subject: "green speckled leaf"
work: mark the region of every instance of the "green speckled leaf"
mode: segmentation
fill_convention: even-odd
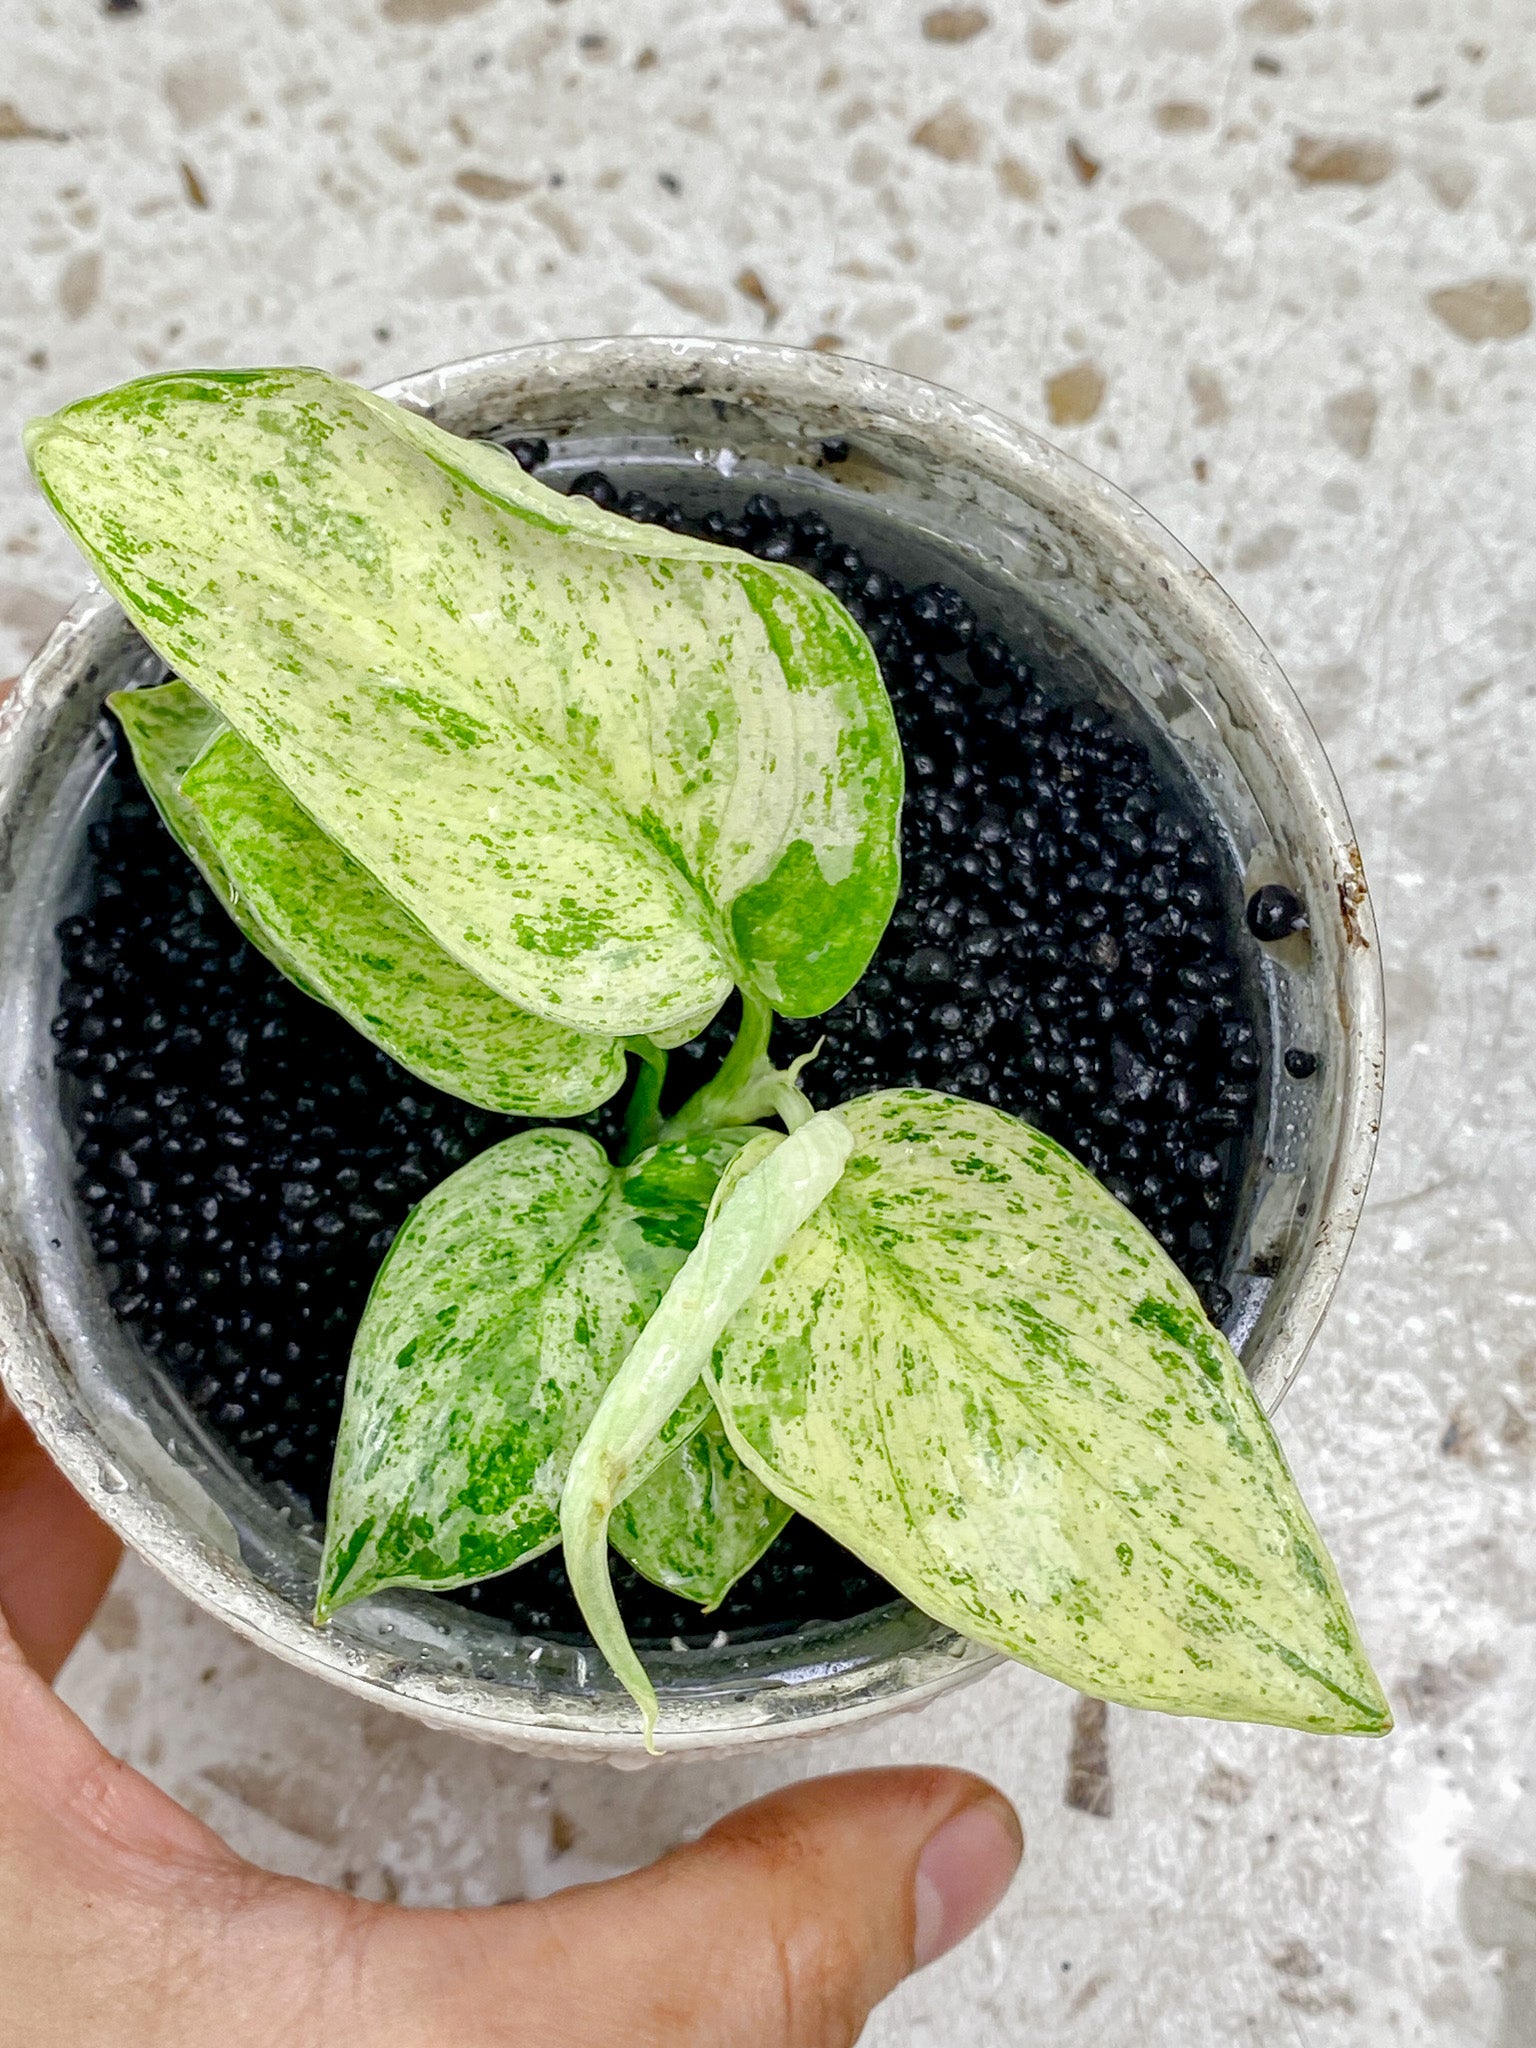
[[[717,1415],[713,1414],[616,1508],[608,1527],[612,1545],[648,1580],[709,1610],[718,1606],[735,1583],[758,1562],[791,1517],[792,1510],[767,1490],[734,1450]]]
[[[725,1333],[711,1366],[717,1404],[734,1444],[767,1486],[884,1574],[927,1613],[1085,1691],[1135,1706],[1336,1732],[1383,1732],[1391,1715],[1357,1637],[1336,1573],[1237,1361],[1157,1242],[1075,1160],[1037,1132],[986,1106],[910,1089],[865,1097],[839,1110],[856,1143],[841,1180]]]
[[[546,1129],[518,1134],[471,1161],[431,1193],[408,1219],[380,1271],[355,1339],[330,1497],[319,1615],[389,1584],[449,1588],[506,1570],[555,1542],[564,1474],[602,1394],[701,1232],[719,1172],[749,1134],[722,1132],[658,1148],[624,1171],[613,1169],[593,1140],[570,1130]],[[641,1471],[643,1477],[706,1418],[710,1402],[700,1386],[682,1400]]]
[[[255,946],[306,993],[317,994],[300,965],[276,937],[237,904],[236,892],[200,817],[182,793],[182,779],[204,749],[227,728],[222,716],[185,684],[176,680],[160,687],[112,694],[107,699],[129,742],[140,777],[175,840],[198,867],[219,901]]]
[[[530,1116],[579,1116],[606,1100],[625,1079],[625,1051],[616,1041],[584,1035],[519,1009],[462,967],[354,860],[314,824],[248,745],[226,726],[181,778],[181,793],[231,888],[233,915],[279,963],[297,962],[300,981],[411,1072],[451,1094],[503,1113]]]
[[[819,1013],[852,986],[879,940],[896,897],[902,768],[894,721],[870,644],[845,610],[808,575],[622,519],[547,489],[495,448],[455,438],[401,408],[314,370],[169,373],[79,403],[28,428],[29,456],[42,487],[113,593],[165,658],[229,719],[305,809],[466,967],[524,1010],[605,1037],[665,1033],[713,1011],[734,983],[753,983],[786,1015]]]

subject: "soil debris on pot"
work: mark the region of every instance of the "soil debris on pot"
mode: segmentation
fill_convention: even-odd
[[[766,493],[695,516],[591,469],[572,487],[625,516],[722,541],[816,573],[864,625],[881,660],[907,756],[903,897],[860,985],[826,1017],[778,1026],[777,1057],[823,1045],[803,1080],[818,1106],[908,1082],[974,1097],[1034,1123],[1074,1151],[1154,1231],[1220,1320],[1232,1305],[1220,1279],[1263,1063],[1222,845],[1118,712],[1062,693],[938,579],[908,589],[811,511],[790,516]],[[65,973],[54,1030],[77,1138],[78,1190],[97,1257],[112,1273],[114,1306],[217,1435],[255,1472],[323,1514],[352,1335],[378,1265],[412,1205],[464,1160],[520,1127],[423,1085],[288,982],[243,940],[160,823],[121,747],[89,841],[94,900],[60,927]],[[714,1615],[673,1599],[613,1558],[615,1585],[634,1640],[742,1638],[869,1611],[895,1596],[885,1582],[798,1516]],[[558,1550],[450,1597],[534,1635],[585,1637]],[[683,1101],[720,1060],[734,1026],[734,1001],[703,1037],[672,1055],[666,1103]],[[542,466],[547,445],[512,433],[496,437],[525,468]],[[586,1122],[608,1140],[622,1119],[612,1103]]]

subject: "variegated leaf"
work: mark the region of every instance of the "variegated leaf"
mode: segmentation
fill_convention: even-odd
[[[717,1414],[712,1415],[615,1509],[609,1525],[610,1542],[643,1576],[676,1595],[698,1602],[706,1612],[718,1607],[733,1585],[762,1558],[793,1512],[766,1489],[733,1449]]]
[[[555,1542],[564,1475],[604,1390],[699,1236],[719,1174],[747,1134],[718,1133],[658,1148],[624,1171],[613,1169],[593,1140],[568,1129],[520,1133],[473,1159],[430,1194],[407,1221],[377,1278],[354,1343],[330,1498],[318,1615],[389,1584],[449,1588],[509,1569]],[[648,1474],[706,1418],[709,1399],[698,1385],[686,1391],[637,1475]]]
[[[988,1107],[914,1089],[867,1096],[838,1110],[855,1142],[842,1178],[725,1333],[711,1367],[717,1405],[736,1447],[766,1485],[885,1575],[927,1613],[1085,1691],[1135,1706],[1336,1732],[1383,1732],[1391,1714],[1359,1642],[1334,1569],[1237,1360],[1157,1242],[1074,1159],[1036,1131]]]
[[[298,979],[413,1074],[450,1093],[501,1113],[549,1117],[585,1114],[612,1095],[625,1079],[625,1053],[617,1041],[581,1034],[519,1009],[459,965],[364,869],[313,823],[248,744],[226,727],[182,776],[181,791],[232,890],[231,912],[279,963],[297,962]]]
[[[240,911],[235,890],[197,812],[182,794],[182,779],[203,750],[227,728],[222,716],[185,684],[175,680],[160,687],[111,694],[107,700],[127,738],[142,783],[176,842],[196,865],[219,901],[256,948],[309,995],[317,994],[298,963],[274,934]]]
[[[646,1744],[652,1750],[659,1705],[653,1685],[629,1638],[613,1591],[608,1558],[610,1517],[645,1474],[680,1397],[696,1387],[721,1334],[838,1179],[852,1148],[852,1138],[836,1113],[811,1113],[788,1137],[740,1130],[742,1149],[724,1168],[702,1232],[637,1341],[611,1380],[569,1465],[559,1508],[566,1573],[595,1643],[640,1709]]]
[[[407,411],[314,370],[163,374],[79,403],[29,428],[29,453],[41,486],[114,593],[153,643],[259,753],[301,806],[476,976],[531,1012],[600,1036],[664,1034],[713,1011],[735,981],[755,985],[785,1014],[816,1014],[844,994],[865,966],[895,903],[902,756],[869,641],[833,597],[803,573],[618,518],[547,489],[494,448],[457,439]]]

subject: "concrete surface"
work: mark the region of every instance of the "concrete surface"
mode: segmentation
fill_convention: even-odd
[[[293,1677],[128,1568],[67,1675],[66,1692],[110,1742],[264,1862],[405,1900],[495,1900],[635,1863],[784,1775],[889,1757],[954,1759],[995,1774],[1026,1815],[1031,1854],[1004,1912],[964,1950],[905,1988],[869,2030],[874,2044],[1510,2048],[1536,2041],[1536,1629],[1532,789],[1536,786],[1532,276],[1536,269],[1536,44],[1526,0],[1001,0],[926,15],[921,0],[349,0],[153,0],[111,19],[89,0],[0,0],[1,652],[24,658],[78,585],[80,569],[26,485],[14,435],[21,417],[158,364],[311,359],[367,380],[520,338],[640,329],[773,335],[873,357],[952,384],[1046,428],[1143,499],[1224,578],[1280,653],[1324,734],[1354,806],[1384,929],[1394,1045],[1385,1151],[1345,1288],[1281,1426],[1400,1715],[1391,1741],[1363,1746],[1111,1712],[1104,1774],[1067,1692],[1019,1670],[918,1719],[754,1765],[658,1768],[638,1777],[535,1765],[426,1734]]]

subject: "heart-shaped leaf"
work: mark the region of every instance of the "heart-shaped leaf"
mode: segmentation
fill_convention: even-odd
[[[751,1132],[718,1132],[660,1147],[625,1170],[614,1170],[593,1140],[568,1129],[521,1132],[475,1158],[435,1189],[409,1217],[377,1277],[354,1343],[330,1498],[317,1616],[386,1585],[451,1588],[506,1570],[554,1543],[565,1474],[601,1396],[696,1241],[721,1171]],[[698,1384],[685,1389],[633,1478],[637,1484],[707,1417],[709,1398]]]
[[[442,1090],[502,1113],[535,1116],[579,1115],[605,1101],[624,1081],[624,1052],[617,1043],[579,1034],[519,1010],[467,972],[347,854],[315,826],[257,756],[197,694],[180,681],[108,699],[128,736],[142,780],[173,832],[247,937],[302,989],[328,1004],[405,1068]]]
[[[806,574],[615,517],[541,485],[495,448],[451,437],[411,412],[313,370],[266,370],[158,375],[80,403],[28,429],[29,456],[41,485],[114,594],[160,652],[247,739],[307,813],[477,977],[532,1013],[605,1037],[667,1033],[713,1012],[734,983],[752,984],[788,1015],[816,1014],[843,995],[866,965],[896,899],[902,755],[870,643],[839,603]]]
[[[1391,1715],[1359,1642],[1336,1574],[1238,1362],[1158,1243],[1071,1157],[1039,1133],[988,1107],[915,1089],[867,1096],[838,1110],[855,1141],[844,1175],[725,1333],[710,1368],[717,1405],[733,1442],[766,1485],[886,1576],[927,1613],[1087,1692],[1131,1705],[1337,1732],[1383,1732]]]
[[[793,1511],[767,1490],[734,1450],[717,1415],[713,1414],[616,1508],[608,1526],[611,1544],[646,1578],[677,1595],[699,1603],[707,1611],[717,1608],[733,1585],[760,1560],[790,1518]]]

